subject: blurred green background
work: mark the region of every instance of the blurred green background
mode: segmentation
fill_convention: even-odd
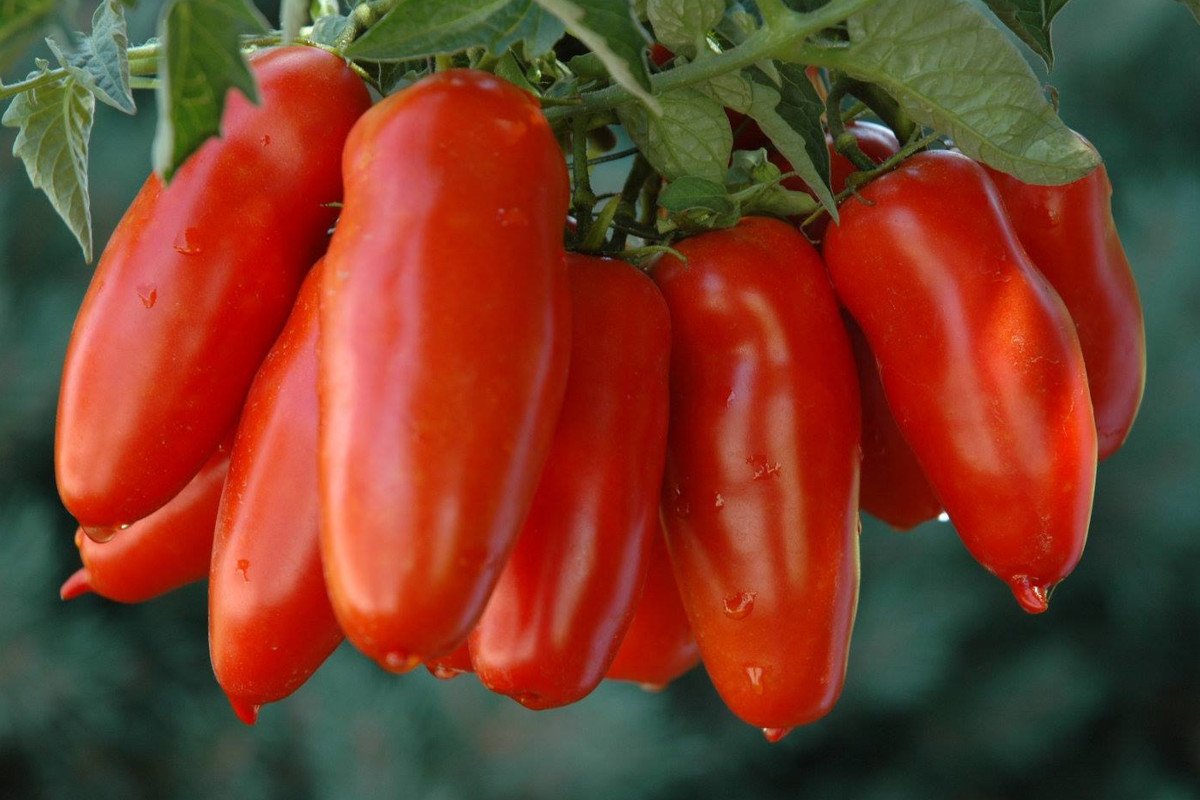
[[[52,462],[53,421],[60,365],[75,312],[91,272],[47,202],[29,188],[20,164],[8,157],[14,132],[0,131],[0,478],[0,798],[314,797],[547,798],[569,797],[1200,798],[1200,285],[1200,30],[1182,6],[1165,0],[1077,0],[1057,20],[1055,84],[1067,122],[1090,137],[1108,161],[1118,222],[1142,289],[1149,334],[1149,374],[1145,403],[1129,444],[1100,470],[1089,546],[1077,571],[1056,593],[1052,612],[1034,619],[1021,613],[1004,586],[975,566],[948,526],[935,523],[901,536],[868,519],[864,527],[861,602],[844,697],[832,715],[772,746],[724,710],[700,669],[658,695],[614,684],[569,709],[534,713],[484,691],[471,677],[439,683],[423,672],[389,677],[346,645],[292,699],[266,709],[254,729],[238,724],[212,677],[206,648],[205,589],[198,585],[142,607],[124,607],[91,596],[64,605],[56,589],[78,565],[72,523],[55,498]],[[103,243],[148,171],[154,100],[139,92],[143,113],[132,119],[101,106],[92,142],[91,181],[97,241]],[[131,40],[151,33],[157,4],[148,1],[132,14]]]

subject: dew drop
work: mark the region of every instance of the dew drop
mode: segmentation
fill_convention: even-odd
[[[723,605],[724,612],[727,617],[734,620],[740,620],[746,618],[752,612],[757,595],[754,591],[744,591],[728,595],[724,598]]]
[[[725,503],[723,496],[717,491],[714,495],[714,503],[713,505],[714,509],[719,510],[724,509]]]
[[[763,728],[762,731],[764,736],[769,743],[777,743],[789,734],[795,728],[789,727],[783,727],[781,728]]]
[[[249,582],[248,574],[248,570],[250,563],[248,559],[239,559],[237,562],[236,569],[238,573],[240,573],[244,582]]]
[[[735,399],[735,391],[731,390],[728,395],[725,402],[727,407],[732,406]]]
[[[389,671],[397,674],[409,672],[419,664],[421,660],[419,656],[411,655],[407,655],[398,651],[393,651],[385,654],[382,662],[382,666]]]
[[[119,526],[82,526],[83,531],[87,537],[98,543],[102,543],[110,541],[116,534],[119,530]]]
[[[198,230],[193,227],[186,229],[178,234],[173,243],[173,248],[178,252],[185,255],[193,255],[202,252],[197,240],[198,236]]]
[[[462,671],[443,664],[434,664],[429,666],[430,673],[436,678],[440,680],[450,680],[456,678],[463,673]]]
[[[683,494],[682,487],[676,486],[674,490],[674,500],[672,504],[673,509],[676,515],[682,518],[688,517],[690,513],[690,503]]]
[[[137,285],[136,289],[138,296],[142,303],[147,309],[151,308],[156,304],[157,294],[156,284],[149,282]]]
[[[764,480],[781,474],[782,468],[779,463],[770,461],[767,457],[760,455],[753,455],[746,458],[746,463],[754,469],[753,480]]]
[[[536,710],[541,710],[547,707],[546,701],[541,694],[534,692],[520,692],[510,695],[512,699],[524,707]]]
[[[76,531],[74,538],[74,543],[77,548],[82,548],[83,546],[84,534],[82,529]]]
[[[265,147],[271,144],[271,139],[269,135],[263,135],[260,140],[262,145]]]
[[[761,695],[763,692],[763,681],[764,669],[760,666],[748,666],[745,670],[750,681],[751,687],[755,693]]]
[[[942,510],[937,517],[937,521],[943,523],[947,523],[950,521],[950,517],[948,513]]]
[[[496,221],[502,228],[517,227],[527,227],[529,223],[529,218],[526,212],[520,207],[499,208],[496,213]]]

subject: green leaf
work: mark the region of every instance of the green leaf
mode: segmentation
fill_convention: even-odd
[[[24,51],[26,47],[36,39],[56,11],[56,0],[0,0],[0,74],[8,69]]]
[[[753,102],[753,84],[742,73],[727,73],[697,84],[696,88],[726,107],[742,113],[748,112]]]
[[[629,136],[655,168],[670,181],[685,176],[697,176],[720,184],[732,147],[732,130],[721,105],[696,89],[684,88],[660,95],[661,115],[655,116],[643,105],[636,103],[627,103],[617,108],[618,115]]]
[[[104,0],[93,15],[91,35],[81,36],[76,43],[74,52],[64,53],[53,39],[48,39],[47,43],[61,65],[101,101],[128,114],[137,113],[130,85],[130,75],[127,54],[128,40],[123,6],[119,0]]]
[[[644,56],[649,39],[633,12],[632,4],[626,0],[536,0],[539,4],[563,22],[568,32],[591,49],[604,64],[616,82],[657,113],[659,109],[657,101],[650,93],[650,82]]]
[[[330,46],[336,45],[340,37],[354,26],[350,17],[338,15],[326,15],[315,20],[310,37],[314,43]]]
[[[295,41],[301,28],[309,18],[309,0],[281,0],[280,11],[281,41],[286,44]]]
[[[1042,58],[1048,68],[1053,68],[1053,55],[1050,28],[1053,17],[1064,7],[1068,0],[984,0],[992,12],[1038,55]]]
[[[1189,9],[1198,22],[1200,22],[1200,0],[1177,0]]]
[[[829,187],[829,158],[825,135],[820,123],[820,116],[825,108],[805,74],[803,65],[783,64],[778,68],[781,84],[776,88],[766,75],[756,70],[749,72],[753,78],[753,104],[749,113],[783,156],[790,162],[793,170],[817,195],[818,199],[834,219],[838,219],[835,199]]]
[[[0,121],[4,126],[19,128],[12,153],[23,161],[31,183],[46,194],[54,208],[76,237],[87,261],[92,259],[92,235],[88,188],[88,148],[95,110],[95,95],[75,79],[69,76],[52,84],[17,94]]]
[[[376,61],[400,61],[436,55],[459,53],[471,48],[484,47],[492,54],[498,56],[520,41],[534,52],[546,52],[563,33],[562,24],[533,0],[464,0],[457,3],[405,2],[388,12],[346,50],[352,58]]]
[[[258,99],[253,76],[240,51],[239,34],[266,30],[266,21],[256,9],[244,0],[171,0],[160,17],[159,34],[164,53],[160,60],[158,99],[158,123],[154,146],[154,168],[167,181],[191,153],[210,137],[218,134],[227,91],[234,87],[254,102]]]
[[[703,209],[718,214],[732,213],[737,206],[722,184],[694,176],[683,176],[667,185],[660,194],[658,200],[658,204],[671,213],[678,213],[696,209]]]
[[[694,58],[706,35],[722,20],[725,10],[724,0],[648,0],[646,10],[656,38],[675,54]]]
[[[894,0],[877,4],[847,20],[851,43],[845,48],[806,51],[813,59],[885,88],[914,120],[949,135],[965,154],[1030,183],[1063,184],[1084,176],[1099,164],[1099,156],[1063,124],[1044,95],[1042,87],[1014,43],[968,0]]]

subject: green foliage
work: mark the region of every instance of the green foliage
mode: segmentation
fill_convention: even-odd
[[[347,49],[348,56],[373,61],[400,61],[435,55],[458,53],[481,46],[496,57],[519,43],[530,54],[541,54],[549,51],[564,32],[563,24],[531,0],[469,0],[451,4],[429,3],[402,3],[390,11]]]
[[[56,0],[0,0],[0,74],[11,66],[54,15],[56,8]]]
[[[44,192],[78,241],[86,260],[92,259],[91,213],[88,194],[88,145],[94,118],[95,96],[72,75],[43,87],[17,95],[2,118],[3,126],[20,128],[12,152],[23,161],[31,184]]]
[[[639,103],[629,103],[618,108],[618,114],[629,135],[653,166],[669,180],[689,175],[719,181],[724,172],[732,146],[732,131],[720,104],[695,89],[684,88],[657,96],[661,113],[656,115]]]
[[[1053,68],[1053,52],[1050,31],[1051,21],[1066,4],[1068,0],[985,0],[990,9],[1023,41],[1042,58],[1048,68]]]
[[[588,46],[604,64],[613,80],[654,111],[658,111],[658,102],[650,93],[650,83],[643,54],[648,42],[645,32],[632,12],[632,6],[623,0],[537,0],[537,2],[565,23],[568,32]]]
[[[164,10],[158,35],[165,48],[157,95],[159,108],[158,129],[154,147],[154,169],[167,181],[187,158],[208,138],[218,134],[227,91],[236,88],[252,100],[258,99],[254,79],[240,51],[239,33],[264,31],[267,25],[260,13],[245,0],[171,0]]]
[[[724,16],[725,4],[722,0],[648,0],[647,5],[647,14],[657,40],[677,55],[695,58],[698,52],[707,50],[704,40],[707,33],[717,25]]]
[[[130,86],[130,71],[127,52],[128,40],[124,10],[120,0],[103,0],[96,10],[92,20],[91,35],[80,35],[72,52],[64,53],[52,39],[47,42],[59,63],[84,87],[93,93],[98,100],[126,113],[136,113],[136,107]]]
[[[281,0],[280,9],[281,42],[288,43],[295,41],[302,27],[309,17],[310,11],[310,3],[306,0]]]

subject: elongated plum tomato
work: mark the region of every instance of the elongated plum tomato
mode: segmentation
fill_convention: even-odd
[[[1124,441],[1137,414],[1143,394],[1146,368],[1145,333],[1141,304],[1136,284],[1114,222],[1111,207],[1112,188],[1103,164],[1087,176],[1062,186],[1029,185],[985,166],[996,186],[1018,237],[1033,262],[1062,298],[1075,324],[1085,362],[1097,428],[1099,459],[1112,455]]]
[[[168,187],[152,174],[128,210],[107,245],[76,320],[65,361],[56,432],[56,473],[62,501],[90,536],[101,539],[163,506],[193,478],[235,422],[255,371],[283,325],[305,272],[323,250],[337,210],[327,206],[341,197],[339,158],[347,132],[371,101],[363,84],[340,58],[312,47],[288,47],[264,52],[251,60],[261,102],[257,106],[236,93],[227,98],[221,137],[209,140],[179,169]]]
[[[629,625],[645,576],[650,537],[658,531],[658,509],[666,442],[670,321],[665,303],[654,282],[626,262],[571,254],[567,257],[572,299],[572,346],[566,394],[552,444],[532,506],[516,546],[469,641],[471,661],[481,681],[492,691],[509,695],[528,708],[543,709],[578,701],[600,683]]]
[[[1079,343],[1065,306],[1026,256],[1004,212],[998,193],[982,168],[958,152],[921,153],[864,188],[861,200],[843,204],[840,225],[829,228],[824,247],[825,258],[841,300],[861,327],[875,356],[889,406],[968,550],[986,568],[1009,585],[1021,606],[1032,614],[1046,610],[1050,590],[1074,569],[1085,543],[1096,471],[1096,432]]]
[[[349,640],[389,671],[402,671],[457,649],[477,621],[517,538],[533,497],[561,406],[570,352],[570,296],[561,235],[570,195],[565,160],[535,98],[489,73],[448,69],[388,98],[362,117],[347,142],[343,166],[347,195],[325,270],[320,354],[322,550],[334,608]]]
[[[226,486],[221,501],[211,565],[209,608],[210,649],[214,673],[240,719],[252,725],[262,704],[283,699],[301,686],[343,639],[328,599],[320,557],[319,510],[316,455],[318,422],[317,373],[318,310],[322,265],[319,261],[305,282],[285,328],[259,370],[250,391],[236,437]]]
[[[709,676],[729,709],[750,724],[779,731],[817,720],[831,710],[842,688],[858,590],[858,508],[860,405],[853,355],[827,275],[814,248],[794,227],[775,219],[745,218],[734,228],[702,234],[676,245],[688,262],[666,255],[653,270],[672,316],[671,407],[663,506],[670,551],[683,600]]]
[[[645,582],[632,620],[605,677],[609,679],[635,682],[649,689],[661,689],[699,663],[700,654],[683,607],[660,522],[656,519],[651,543]]]
[[[217,511],[229,464],[232,441],[231,435],[213,454],[200,471],[179,494],[161,508],[134,524],[110,541],[96,542],[79,530],[74,538],[84,565],[63,584],[60,595],[66,601],[91,591],[110,600],[127,603],[144,602],[206,577],[209,570]]]

